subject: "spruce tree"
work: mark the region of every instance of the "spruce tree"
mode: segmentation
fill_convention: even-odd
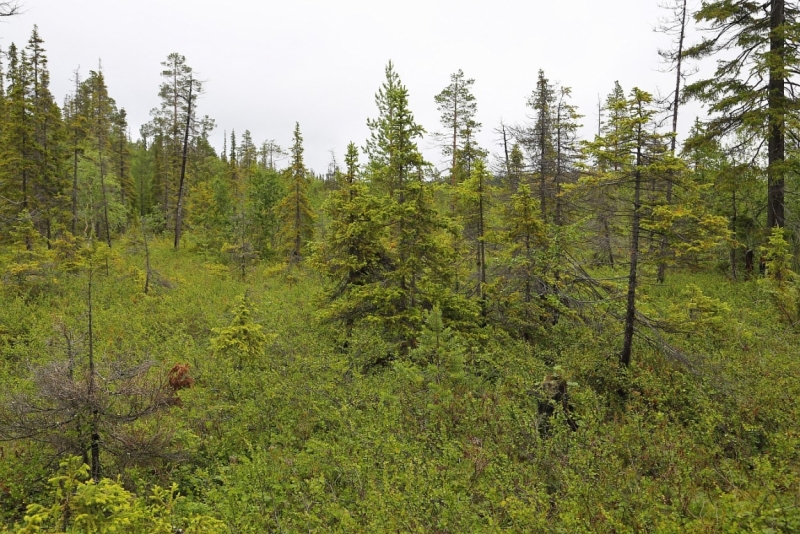
[[[504,229],[498,232],[499,242],[503,247],[498,267],[498,282],[492,292],[492,315],[495,322],[510,332],[528,341],[532,340],[542,317],[542,303],[539,297],[544,285],[542,278],[544,269],[542,264],[549,246],[545,223],[541,218],[541,211],[528,183],[522,183],[510,197],[503,214]]]
[[[581,117],[574,105],[570,103],[571,89],[567,87],[561,87],[557,90],[553,122],[554,137],[553,141],[554,147],[554,200],[555,204],[554,223],[558,226],[566,225],[567,219],[564,203],[563,187],[564,183],[574,183],[577,179],[577,173],[576,164],[580,156],[580,146],[577,137],[578,130],[581,126],[578,122]]]
[[[374,316],[404,351],[413,346],[424,317],[424,311],[440,301],[445,316],[464,312],[451,292],[453,276],[452,267],[452,253],[446,246],[450,226],[449,221],[436,211],[433,201],[432,184],[425,180],[424,171],[429,164],[425,162],[417,146],[417,141],[425,130],[416,123],[408,103],[408,93],[390,61],[385,70],[386,79],[376,95],[378,117],[367,122],[372,134],[367,143],[369,162],[367,169],[369,179],[375,191],[382,196],[381,219],[388,229],[387,249],[390,255],[383,268],[379,308]]]
[[[376,313],[378,309],[375,290],[379,287],[384,263],[388,258],[385,236],[385,227],[381,218],[381,204],[360,176],[358,161],[358,149],[354,143],[349,143],[345,157],[346,172],[337,174],[338,188],[326,200],[323,209],[330,223],[325,239],[317,248],[314,255],[314,263],[331,283],[325,294],[329,304],[327,315],[330,319],[342,322],[348,335],[355,323],[369,314]]]
[[[126,109],[122,108],[111,116],[111,141],[114,164],[114,170],[119,187],[119,201],[126,210],[135,202],[135,191],[130,174],[130,158],[131,156],[129,144],[127,114]]]
[[[299,123],[296,123],[294,134],[294,141],[291,151],[291,165],[286,171],[288,195],[278,204],[277,208],[282,224],[282,239],[291,263],[299,262],[303,256],[305,245],[312,239],[314,227],[313,223],[315,217],[308,196],[309,177],[303,159],[303,139],[300,132]]]
[[[64,162],[63,124],[61,113],[50,92],[47,58],[36,27],[26,48],[20,51],[13,43],[6,54],[8,58],[7,89],[4,101],[4,118],[0,135],[0,197],[0,216],[12,226],[20,217],[30,220],[41,235],[50,239],[53,225],[67,218],[63,194],[67,188],[65,183]]]
[[[33,151],[31,155],[35,166],[32,194],[37,205],[37,225],[40,231],[50,242],[53,224],[66,218],[64,212],[65,204],[63,194],[66,189],[63,170],[64,152],[63,138],[64,132],[61,112],[50,91],[49,80],[48,61],[37,26],[34,27],[26,49],[30,62],[30,71],[32,88],[31,102],[34,137]]]
[[[556,104],[555,88],[545,76],[544,71],[539,70],[536,88],[526,104],[534,111],[534,126],[525,133],[525,141],[532,160],[538,182],[539,202],[543,221],[547,222],[547,206],[550,195],[548,182],[554,173],[555,163],[554,136],[554,115]]]
[[[109,215],[110,194],[107,181],[110,164],[110,154],[112,133],[111,128],[112,118],[116,110],[115,102],[110,98],[102,71],[92,71],[84,84],[87,96],[88,126],[91,138],[91,145],[97,158],[95,162],[99,176],[102,216],[103,236],[108,246],[112,247],[111,232],[111,226]],[[89,190],[88,194],[93,196],[93,191]],[[97,236],[102,232],[96,231]]]
[[[710,117],[705,128],[706,137],[724,137],[741,129],[752,139],[752,143],[759,151],[766,143],[768,184],[767,213],[767,227],[784,227],[785,177],[788,171],[786,156],[786,136],[797,136],[794,118],[800,109],[800,103],[793,90],[797,64],[800,59],[800,43],[795,37],[800,29],[800,7],[796,1],[772,0],[765,2],[754,2],[750,0],[710,0],[704,2],[694,16],[708,36],[685,52],[685,57],[698,58],[718,56],[717,67],[713,77],[697,81],[685,87],[686,95],[709,104]]]
[[[26,54],[22,52],[12,42],[7,52],[8,62],[6,102],[6,118],[2,134],[3,138],[0,147],[3,154],[0,162],[4,179],[1,184],[3,204],[3,219],[13,221],[24,219],[34,220],[35,211],[31,193],[33,177],[35,173],[35,167],[32,155],[35,133],[30,117],[32,113],[30,94],[30,69]]]
[[[480,301],[484,303],[487,279],[486,242],[487,224],[492,176],[483,160],[478,158],[474,164],[469,179],[462,183],[459,192],[459,212],[464,225],[464,233],[470,243],[470,255],[471,262],[474,266],[475,292]]]
[[[88,134],[87,123],[87,116],[85,92],[83,88],[77,68],[74,74],[75,89],[73,93],[67,96],[64,107],[64,116],[67,135],[67,143],[70,155],[70,162],[72,182],[71,189],[71,219],[70,228],[73,235],[77,235],[78,220],[79,178],[78,174],[79,162],[85,150],[85,145]]]

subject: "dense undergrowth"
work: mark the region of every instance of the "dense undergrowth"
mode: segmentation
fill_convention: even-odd
[[[162,282],[144,295],[142,251],[122,245],[93,276],[94,355],[103,380],[112,383],[115,368],[153,362],[146,370],[147,383],[167,385],[174,364],[188,364],[193,385],[174,391],[170,405],[125,424],[128,444],[102,443],[103,483],[92,484],[81,460],[55,455],[53,445],[31,438],[0,443],[0,518],[9,531],[58,532],[71,513],[69,532],[253,532],[795,532],[800,530],[800,337],[796,327],[781,319],[759,281],[730,281],[722,275],[674,272],[663,285],[642,286],[641,308],[674,318],[671,331],[643,328],[632,367],[622,371],[617,362],[621,326],[614,321],[560,321],[526,344],[491,326],[458,333],[431,310],[416,348],[399,357],[377,332],[362,326],[346,341],[338,328],[319,319],[322,280],[314,272],[266,264],[255,267],[243,282],[236,272],[192,250],[173,252],[165,242],[153,242],[150,259]],[[6,416],[20,392],[39,394],[50,363],[69,359],[66,332],[72,332],[75,369],[86,364],[87,274],[52,270],[19,288],[7,279],[0,314],[0,379]],[[547,384],[564,379],[569,395],[555,403]]]

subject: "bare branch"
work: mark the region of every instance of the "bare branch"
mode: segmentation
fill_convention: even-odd
[[[1,1],[0,4],[0,17],[8,17],[18,15],[22,13],[22,6],[17,0]]]

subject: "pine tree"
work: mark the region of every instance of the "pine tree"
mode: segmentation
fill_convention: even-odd
[[[288,155],[288,153],[283,149],[273,140],[268,140],[263,142],[259,150],[260,164],[264,169],[275,170],[277,161]]]
[[[303,139],[300,132],[299,123],[296,123],[294,134],[294,143],[291,149],[291,166],[286,170],[288,195],[280,202],[277,208],[283,226],[282,231],[283,241],[288,253],[289,258],[292,263],[296,263],[302,259],[305,245],[312,239],[314,227],[313,222],[315,217],[308,196],[308,173],[303,161]]]

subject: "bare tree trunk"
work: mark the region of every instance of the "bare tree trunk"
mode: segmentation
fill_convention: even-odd
[[[88,389],[87,394],[89,405],[92,406],[92,413],[90,421],[90,434],[91,476],[95,483],[99,482],[101,475],[100,452],[100,441],[98,429],[98,424],[99,412],[94,404],[95,384],[96,373],[95,368],[93,345],[93,304],[92,300],[93,282],[93,266],[89,265],[88,292],[88,320],[89,366]]]
[[[508,179],[510,179],[511,173],[509,153],[508,148],[507,135],[507,131],[505,126],[501,121],[501,128],[502,132],[505,163],[506,171]],[[514,192],[516,192],[516,188],[514,188]]]
[[[780,62],[772,58],[774,66],[770,66],[768,88],[768,106],[769,110],[768,141],[768,191],[767,224],[768,228],[779,227],[784,227],[785,220],[784,213],[784,197],[785,189],[783,164],[785,159],[785,115],[787,111],[784,71],[787,67],[785,53],[785,38],[782,31],[778,31],[785,23],[785,0],[770,0],[771,6],[770,29],[770,53],[779,56]]]
[[[146,220],[140,220],[144,245],[145,255],[145,259],[146,275],[144,289],[144,293],[148,295],[151,278],[151,266],[150,261],[149,246],[147,238],[146,227]]]
[[[119,169],[120,191],[120,200],[122,204],[127,210],[125,193],[124,178],[124,155],[126,140],[124,131],[120,127],[119,150]]]
[[[545,128],[545,119],[541,117],[540,146],[540,204],[542,220],[543,224],[547,222],[546,199],[546,168],[545,153],[546,149]]]
[[[102,148],[99,156],[100,160],[100,178],[104,215],[104,225],[106,241],[109,248],[112,246],[108,213],[108,207],[104,176],[105,178],[105,165],[103,157]]]
[[[176,218],[175,227],[174,249],[178,250],[180,241],[182,226],[182,216],[184,189],[188,150],[188,143],[191,120],[192,95],[193,83],[191,75],[189,81],[189,91],[187,105],[187,114],[183,144],[182,159],[175,218]]]
[[[598,137],[601,135],[602,131],[602,105],[601,100],[599,94],[598,97],[598,129],[597,133]]]
[[[639,240],[641,213],[641,173],[640,169],[641,161],[641,139],[639,139],[637,148],[636,165],[636,170],[634,174],[635,185],[634,198],[634,207],[632,221],[632,232],[630,254],[630,265],[626,303],[626,311],[623,348],[620,357],[621,364],[626,367],[630,366],[635,322],[636,309],[635,304],[639,248]]]
[[[484,210],[484,194],[483,173],[480,173],[479,178],[479,226],[478,231],[479,235],[478,248],[478,254],[479,284],[478,293],[481,303],[482,313],[486,314],[485,297],[486,273],[485,245]]]
[[[681,12],[680,31],[678,43],[678,48],[676,56],[676,83],[672,105],[673,109],[672,126],[671,153],[674,157],[676,151],[678,116],[679,116],[680,96],[682,76],[682,56],[686,30],[687,10],[687,0],[683,0]],[[665,258],[668,253],[669,245],[668,236],[662,236],[660,251],[660,260],[657,272],[657,279],[659,283],[664,283],[666,274],[666,265]],[[668,206],[672,204],[672,181],[667,181],[666,198],[666,202]]]
[[[558,104],[556,131],[556,165],[554,181],[555,189],[555,216],[554,223],[560,227],[563,223],[561,191],[561,184],[560,180],[562,171],[562,126],[563,116],[562,118],[563,95]]]
[[[736,193],[735,188],[732,194],[732,205],[733,211],[732,218],[731,222],[732,232],[735,238],[737,230],[737,216]],[[732,246],[730,252],[730,259],[732,279],[737,280],[737,263],[736,250],[735,246]]]
[[[611,234],[607,216],[604,214],[603,219],[604,243],[608,256],[610,265],[613,270],[615,266],[612,245]]]
[[[72,234],[76,235],[78,216],[77,217],[78,197],[78,151],[76,147],[73,154],[73,175],[72,198],[71,197],[72,205]]]
[[[245,211],[243,193],[240,202],[241,222],[240,241],[240,259],[241,257],[240,266],[242,282],[244,281],[246,276],[246,258],[245,254],[246,250],[245,248],[246,244],[246,215]]]
[[[103,116],[103,106],[102,93],[100,93],[98,107],[98,119],[99,123],[98,134],[98,148],[99,166],[101,190],[103,206],[105,234],[106,242],[109,248],[112,246],[108,213],[108,208],[107,195],[105,185],[105,165],[104,152],[105,144]]]
[[[301,241],[301,217],[300,194],[300,190],[299,181],[296,181],[295,186],[296,205],[295,216],[295,236],[294,259],[298,261],[300,257]]]

